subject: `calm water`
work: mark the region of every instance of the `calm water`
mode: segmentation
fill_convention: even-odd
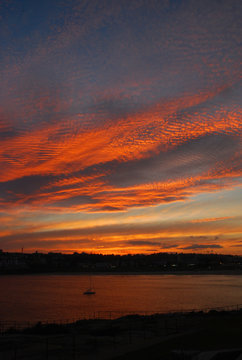
[[[183,310],[232,305],[242,303],[242,275],[93,275],[92,279],[95,286],[96,295],[84,296],[83,293],[89,286],[90,277],[85,275],[28,275],[24,276],[0,276],[0,320],[28,321],[69,319],[80,318],[83,314],[92,315],[96,312],[106,311],[137,312],[167,312],[175,310]]]

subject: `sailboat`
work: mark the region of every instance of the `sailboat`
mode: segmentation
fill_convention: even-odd
[[[90,275],[89,282],[90,280],[90,285],[88,289],[82,293],[84,294],[82,295],[92,295],[96,294],[96,293],[92,284],[92,280]]]

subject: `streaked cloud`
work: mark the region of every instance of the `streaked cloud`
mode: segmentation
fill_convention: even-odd
[[[100,247],[108,252],[119,251],[124,251],[128,248],[130,252],[138,251],[148,252],[155,247],[155,251],[172,251],[195,250],[198,244],[197,250],[202,250],[206,248],[226,248],[231,239],[231,235],[234,237],[233,242],[237,242],[236,237],[241,236],[242,232],[241,223],[241,217],[218,219],[213,219],[202,222],[186,221],[173,221],[137,223],[131,222],[116,223],[96,226],[85,226],[77,228],[63,228],[52,230],[53,229],[32,227],[31,232],[29,224],[26,228],[12,230],[7,233],[2,233],[0,237],[0,246],[4,247],[8,244],[10,248],[22,247],[22,244],[32,249],[49,249],[54,243],[56,249],[66,249],[68,242],[74,251],[80,251],[83,249],[95,249],[97,252]]]
[[[212,249],[219,249],[223,248],[223,246],[216,244],[195,244],[187,246],[181,249],[186,250],[193,250],[198,251],[196,250]]]

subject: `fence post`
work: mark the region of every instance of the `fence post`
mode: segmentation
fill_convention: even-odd
[[[145,341],[146,339],[146,319],[144,316],[143,321],[143,337]]]
[[[14,360],[17,360],[17,346],[15,343],[14,348]]]
[[[175,330],[177,334],[178,332],[178,318],[176,318],[175,321],[175,329],[177,330]]]
[[[48,337],[46,337],[45,348],[46,352],[45,350],[46,354],[46,360],[48,360],[49,356],[49,341]]]
[[[165,328],[165,335],[168,335],[168,328],[167,319],[165,318],[164,326]]]
[[[77,359],[76,358],[76,342],[75,335],[73,335],[72,340],[72,354],[73,360]]]
[[[129,317],[129,342],[131,345],[132,341],[132,331],[131,324],[131,320]]]

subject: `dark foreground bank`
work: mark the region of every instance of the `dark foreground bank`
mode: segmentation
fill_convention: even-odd
[[[155,314],[148,316],[132,315],[113,320],[104,319],[82,320],[67,324],[58,324],[38,323],[31,327],[20,329],[12,328],[4,329],[0,338],[0,360],[13,359],[17,360],[29,358],[34,360],[43,359],[63,359],[114,359],[118,360],[149,359],[198,359],[199,353],[207,351],[214,352],[214,359],[219,360],[219,352],[223,351],[221,359],[236,360],[242,351],[242,308],[232,311],[220,311],[212,310],[207,313],[201,311],[197,312],[165,314]]]

